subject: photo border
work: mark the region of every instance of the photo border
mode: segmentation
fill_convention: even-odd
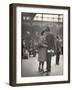
[[[10,48],[9,46],[10,50],[9,48],[10,52],[10,62],[9,63],[10,67],[9,72],[10,70],[9,75],[9,84],[12,86],[23,86],[38,85],[53,84],[68,83],[70,82],[70,7],[62,6],[57,6],[45,5],[41,5],[27,4],[22,4],[12,3],[14,4],[10,4],[9,8],[10,6],[9,10],[10,8],[10,35],[9,33],[10,37],[10,40],[9,38],[10,42]],[[68,80],[66,81],[60,81],[46,82],[31,83],[18,83],[20,84],[16,83],[16,45],[17,47],[16,38],[16,8],[18,7],[28,7],[43,8],[48,8],[57,9],[61,9],[68,10]]]

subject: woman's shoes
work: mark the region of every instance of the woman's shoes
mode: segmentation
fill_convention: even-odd
[[[43,72],[44,74],[44,70],[39,68],[39,72]]]

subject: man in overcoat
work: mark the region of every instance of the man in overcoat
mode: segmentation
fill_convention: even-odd
[[[55,38],[53,34],[53,33],[50,32],[50,28],[48,26],[46,29],[47,32],[45,33],[47,33],[46,40],[48,44],[47,53],[47,57],[46,66],[47,72],[46,70],[47,73],[51,72],[51,61],[52,53],[54,53],[55,49]]]
[[[56,41],[56,65],[60,65],[59,64],[60,55],[61,47],[59,39],[59,36],[57,34]]]

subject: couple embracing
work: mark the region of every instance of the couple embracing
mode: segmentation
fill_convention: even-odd
[[[42,30],[41,35],[39,39],[39,56],[38,54],[39,68],[38,67],[40,73],[41,71],[44,72],[44,63],[46,60],[46,71],[47,73],[51,72],[51,61],[52,53],[54,53],[55,49],[55,40],[54,35],[50,32],[50,28],[48,27],[43,31]]]

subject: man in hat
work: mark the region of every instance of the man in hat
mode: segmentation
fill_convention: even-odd
[[[47,52],[47,56],[46,67],[46,71],[48,75],[50,71],[51,73],[51,61],[52,53],[54,53],[55,49],[55,40],[54,35],[50,32],[50,28],[48,26],[46,29],[47,37],[46,35],[46,40],[48,44]]]

